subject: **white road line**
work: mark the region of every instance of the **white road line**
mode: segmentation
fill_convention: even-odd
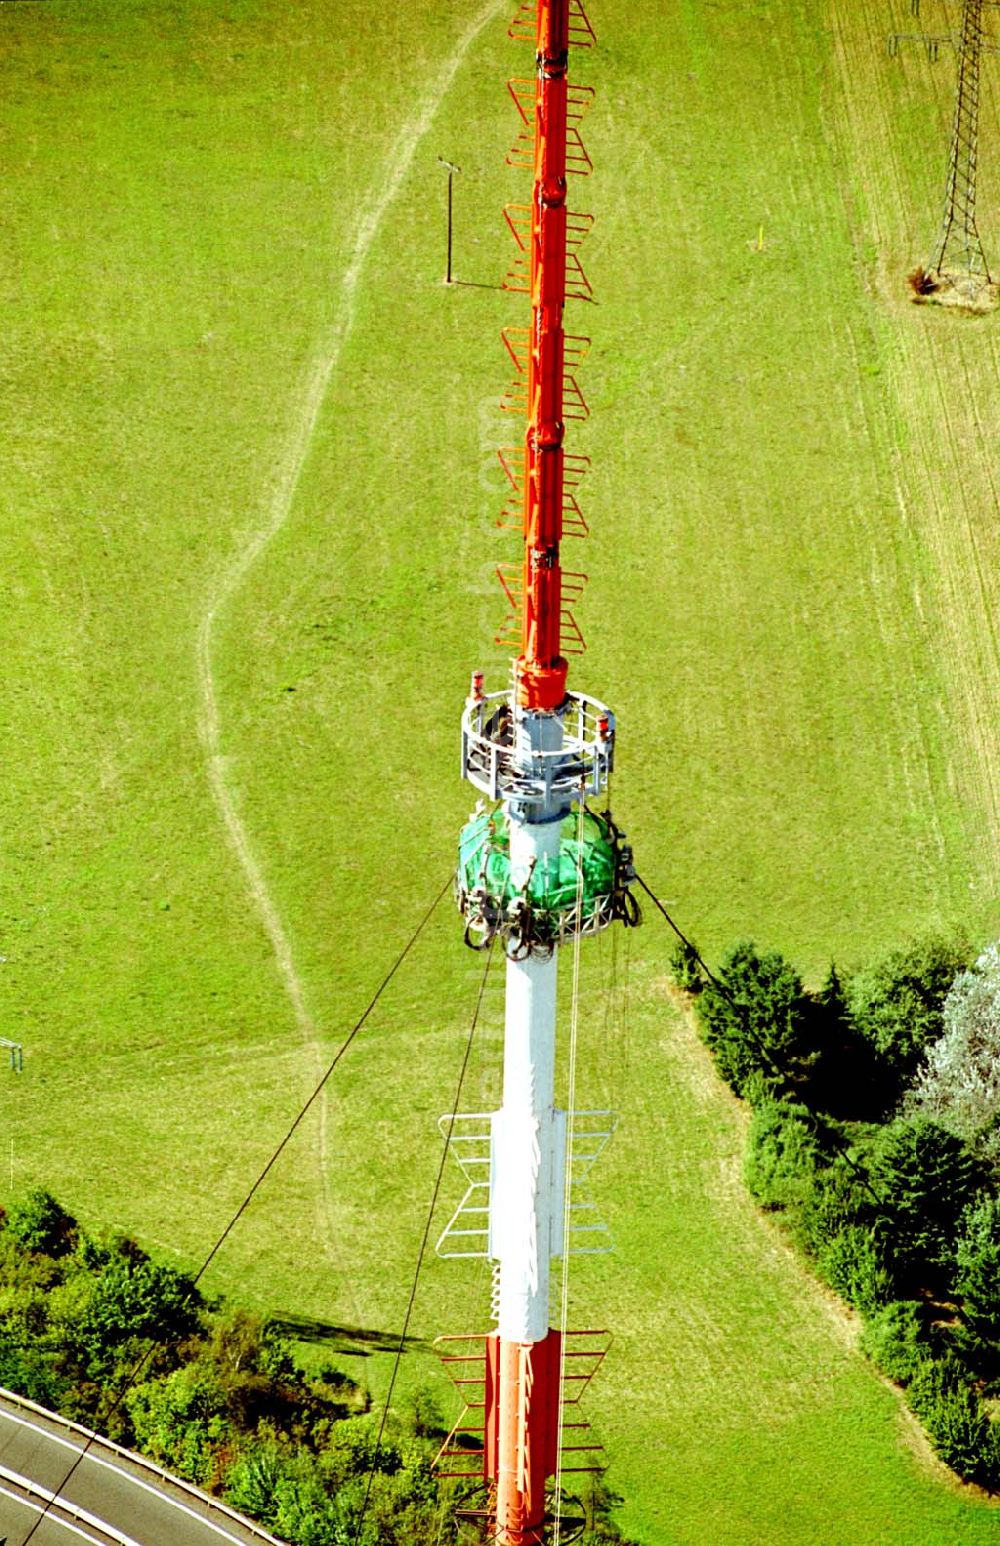
[[[146,1481],[118,1463],[104,1458],[92,1447],[84,1452],[84,1446],[53,1432],[48,1428],[8,1411],[0,1411],[0,1421],[8,1420],[36,1432],[49,1441],[71,1451],[77,1456],[84,1455],[85,1460],[114,1473],[116,1477],[132,1484],[155,1497],[167,1505],[194,1519],[200,1524],[234,1546],[246,1546],[246,1537],[239,1537],[200,1511],[181,1501],[168,1492]],[[27,1484],[23,1484],[33,1486],[40,1496],[59,1501],[61,1506],[76,1508],[76,1505],[66,1502],[60,1493],[49,1494],[36,1483]],[[127,1538],[122,1536],[123,1546],[138,1546]],[[12,1476],[16,1473],[7,1472],[0,1464],[0,1475]]]
[[[90,1429],[0,1386],[0,1418],[31,1427],[36,1431],[55,1440],[60,1436],[60,1430],[77,1435],[84,1442],[76,1447],[81,1450],[86,1448],[96,1461],[101,1451],[155,1477],[159,1484],[166,1484],[175,1490],[168,1495],[171,1499],[177,1490],[196,1499],[202,1506],[228,1518],[245,1533],[269,1546],[284,1546],[281,1542],[258,1523],[249,1520],[227,1504],[204,1492],[193,1484],[172,1474],[144,1455],[127,1449]],[[19,1412],[29,1412],[43,1421],[41,1425],[21,1417]]]
[[[322,1049],[295,964],[291,941],[228,785],[221,745],[220,711],[212,661],[215,628],[218,617],[239,590],[248,573],[287,522],[329,385],[345,344],[354,329],[356,292],[366,261],[387,212],[401,188],[421,139],[425,136],[471,45],[485,26],[497,15],[507,0],[488,0],[468,27],[428,92],[416,117],[402,129],[390,153],[388,175],[372,189],[357,221],[350,261],[341,281],[339,304],[331,330],[323,337],[307,370],[299,408],[268,504],[265,520],[214,585],[196,635],[196,663],[200,702],[199,732],[205,750],[208,783],[231,846],[244,873],[250,895],[268,935],[280,975],[300,1033],[312,1049],[318,1075],[323,1070]],[[329,1179],[326,1096],[319,1100],[319,1155],[329,1248],[334,1249],[337,1236]],[[355,1305],[356,1320],[362,1317],[346,1273],[344,1279]]]
[[[140,1546],[139,1542],[121,1532],[114,1526],[50,1491],[31,1479],[0,1465],[0,1478],[20,1488],[29,1495],[26,1499],[18,1497],[18,1501],[41,1515],[48,1512],[48,1517],[61,1526],[73,1530],[76,1522],[80,1522],[99,1532],[107,1539],[113,1540],[117,1546]],[[61,1511],[72,1516],[72,1522],[52,1515],[49,1505],[57,1505]],[[41,1499],[41,1507],[34,1503],[33,1498]],[[84,1539],[94,1539],[86,1535]]]
[[[106,1546],[107,1536],[103,1542],[74,1524],[49,1512],[47,1516],[52,1524],[68,1531],[86,1541],[92,1546]],[[0,1485],[0,1495],[6,1496],[17,1502],[20,1506],[31,1510],[40,1516],[46,1513],[45,1506],[34,1503],[31,1499]]]

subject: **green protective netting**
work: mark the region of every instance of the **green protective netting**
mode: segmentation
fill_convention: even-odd
[[[567,912],[576,906],[582,854],[584,915],[600,900],[614,891],[616,860],[614,847],[603,825],[591,814],[584,814],[581,837],[579,815],[574,813],[563,821],[558,860],[542,859],[533,871],[526,895],[532,907],[551,912]],[[462,830],[459,842],[458,890],[466,894],[482,887],[502,908],[522,894],[512,880],[508,830],[502,817],[486,812],[472,818]]]

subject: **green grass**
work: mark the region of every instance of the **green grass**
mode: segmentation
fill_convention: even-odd
[[[523,300],[494,290],[509,258],[500,206],[528,196],[524,176],[502,167],[513,124],[501,82],[531,66],[494,20],[474,43],[437,109],[359,270],[351,318],[286,520],[217,620],[213,652],[227,778],[291,942],[320,1046],[301,1033],[211,796],[200,734],[197,632],[233,557],[267,524],[312,367],[344,320],[342,279],[399,148],[475,9],[238,0],[48,0],[0,7],[4,186],[2,386],[5,698],[0,1030],[25,1041],[26,1075],[0,1083],[0,1164],[12,1145],[15,1184],[44,1181],[89,1223],[119,1223],[191,1263],[200,1259],[448,871],[470,797],[456,779],[456,724],[470,667],[505,668],[490,640],[503,611],[491,567],[517,545],[492,526],[503,497],[491,450],[518,432],[493,406],[507,381],[498,327],[525,322]],[[600,92],[585,130],[598,174],[573,200],[600,217],[583,255],[600,303],[569,318],[594,344],[582,381],[594,417],[572,442],[595,461],[585,496],[593,537],[567,560],[592,574],[580,616],[592,646],[571,679],[615,705],[622,722],[616,804],[646,875],[709,952],[746,933],[786,950],[813,975],[942,921],[981,937],[997,927],[992,725],[997,669],[981,587],[993,561],[987,432],[995,332],[909,307],[899,294],[919,226],[933,236],[948,119],[947,86],[915,59],[890,72],[876,23],[859,5],[634,6],[594,2],[601,49],[577,68]],[[936,1470],[890,1391],[855,1352],[851,1329],[745,1201],[737,1173],[743,1122],[659,987],[668,941],[653,920],[635,939],[588,950],[580,1098],[619,1106],[624,1121],[593,1186],[615,1227],[618,1254],[574,1272],[573,1320],[611,1326],[616,1348],[590,1398],[634,1529],[648,1542],[974,1544],[995,1534],[994,1512]],[[213,1267],[212,1286],[270,1307],[347,1327],[398,1330],[437,1160],[433,1119],[449,1106],[479,969],[444,908],[335,1076],[328,1105],[332,1232],[317,1171],[317,1122],[307,1121]],[[484,1324],[485,1274],[434,1261],[423,1276],[413,1329],[420,1338]],[[499,972],[465,1092],[470,1110],[498,1100]],[[438,154],[458,162],[456,270],[468,286],[442,287],[444,182]],[[347,1358],[380,1386],[387,1363]],[[431,1359],[413,1355],[406,1378],[430,1377]]]

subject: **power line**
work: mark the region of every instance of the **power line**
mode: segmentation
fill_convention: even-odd
[[[211,1248],[191,1282],[194,1290],[246,1211],[308,1113],[317,1100],[341,1060],[363,1027],[385,991],[420,937],[452,883],[450,874],[379,984],[364,1010],[340,1045],[332,1060],[247,1192],[233,1215]],[[92,1447],[96,1435],[87,1441],[45,1504],[24,1540],[23,1546],[28,1546],[52,1506],[59,1498]],[[156,1353],[165,1343],[154,1340],[133,1366],[106,1415],[106,1421],[113,1417]]]
[[[492,962],[496,936],[490,942],[460,1069],[447,1131],[419,1249],[405,1316],[395,1355],[367,1480],[365,1495],[353,1538],[353,1546],[358,1546],[370,1499],[372,1486],[394,1389],[414,1307],[418,1285],[457,1117],[463,1087]]]

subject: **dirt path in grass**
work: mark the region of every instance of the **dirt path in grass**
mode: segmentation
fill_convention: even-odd
[[[485,26],[500,12],[507,0],[490,0],[477,12],[425,94],[414,117],[404,125],[357,218],[350,259],[342,278],[334,321],[319,340],[308,366],[289,428],[286,448],[276,467],[273,484],[265,497],[262,522],[213,586],[196,633],[196,666],[200,709],[199,732],[205,751],[208,783],[229,844],[243,872],[249,894],[271,943],[275,962],[298,1029],[310,1050],[317,1079],[326,1067],[323,1042],[307,1003],[303,981],[296,967],[292,942],[229,782],[223,749],[219,696],[213,663],[217,623],[248,575],[289,519],[328,389],[354,325],[356,296],[368,256],[384,219],[410,169],[415,154],[469,50]],[[316,1155],[321,1177],[325,1230],[331,1255],[337,1257],[336,1215],[329,1174],[328,1106],[325,1098],[319,1101]],[[337,1263],[359,1325],[363,1314],[342,1258]]]

